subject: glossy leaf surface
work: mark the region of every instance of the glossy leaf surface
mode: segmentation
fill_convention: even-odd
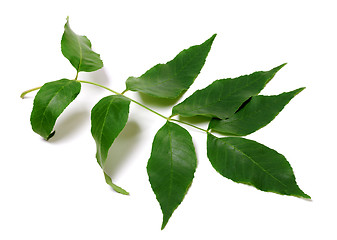
[[[194,46],[184,50],[177,55],[174,59],[164,64],[158,64],[139,77],[131,77],[127,79],[126,84],[128,90],[136,91],[156,97],[173,99],[178,97],[191,86],[191,85],[200,72],[203,66],[214,39],[216,35],[214,34],[210,39],[206,40],[203,44]]]
[[[190,134],[183,128],[176,124],[169,122],[167,122],[156,134],[153,142],[151,156],[148,162],[147,169],[151,186],[161,207],[163,214],[162,230],[165,227],[174,210],[179,206],[192,182],[197,162],[194,146]]]
[[[230,117],[226,119],[222,120],[218,119],[212,119],[209,125],[209,129],[226,135],[239,136],[244,136],[254,132],[270,123],[278,114],[289,102],[289,101],[305,88],[301,88],[290,92],[286,92],[279,95],[271,96],[262,96],[264,95],[253,96],[249,102],[245,106]]]
[[[257,95],[274,76],[285,64],[283,64],[269,71],[261,71],[255,72],[249,75],[240,76],[240,77],[232,79],[225,79],[217,80],[202,90],[198,90],[195,92],[181,103],[175,106],[172,111],[173,116],[178,114],[184,117],[190,117],[199,115],[224,119],[233,115],[239,108],[242,104],[252,96]]]
[[[53,136],[54,132],[52,133],[55,123],[57,119],[64,110],[76,97],[79,93],[81,88],[81,84],[75,81],[66,79],[62,79],[56,81],[50,82],[43,85],[36,95],[34,101],[33,109],[31,115],[31,125],[33,130],[44,138],[48,139]]]
[[[207,144],[207,155],[213,167],[223,176],[236,182],[251,185],[263,191],[272,192],[284,195],[290,195],[305,198],[311,198],[301,190],[296,183],[294,174],[292,169],[285,157],[274,150],[254,141],[236,137],[218,138],[208,133]]]
[[[96,144],[97,151],[96,156],[98,162],[102,169],[104,170],[105,163],[108,155],[109,150],[112,144],[119,134],[122,131],[126,124],[128,119],[130,101],[126,98],[122,96],[118,95],[112,95],[103,98],[95,105],[91,112],[91,132]],[[128,195],[129,193],[120,187],[112,183],[111,179],[108,175],[104,173],[105,179],[108,185],[110,185],[115,191],[123,194]]]
[[[95,71],[103,67],[103,63],[101,59],[100,60],[100,55],[95,52],[91,49],[91,43],[89,39],[85,36],[81,36],[74,33],[70,27],[69,23],[69,19],[67,17],[67,21],[64,27],[64,31],[61,42],[61,50],[63,54],[70,62],[73,66],[78,72],[82,71],[89,72]]]

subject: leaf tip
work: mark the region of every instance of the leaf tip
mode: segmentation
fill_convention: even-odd
[[[162,231],[166,226],[168,222],[171,215],[165,215],[164,213],[163,218],[163,220],[161,228]]]
[[[286,65],[288,64],[286,63],[284,63],[278,66],[273,69],[276,73],[277,72],[281,69]]]
[[[212,35],[207,41],[208,42],[211,44],[212,44],[214,40],[217,35],[216,33]]]

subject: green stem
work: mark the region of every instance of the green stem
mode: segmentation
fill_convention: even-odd
[[[92,82],[80,80],[77,80],[78,82],[90,84],[103,88],[118,95],[122,95],[126,98],[140,106],[165,119],[168,120],[168,118],[157,112],[151,109],[137,101],[130,98],[109,88],[99,84]]]
[[[38,90],[42,87],[35,87],[37,88],[33,88],[29,90],[27,90],[21,93],[20,97],[23,99],[25,95],[33,91]]]
[[[196,126],[187,122],[182,121],[175,119],[169,119],[172,121],[178,122],[192,127],[207,133],[209,133],[209,131],[202,128]]]
[[[77,82],[89,84],[97,86],[105,89],[109,91],[115,93],[113,94],[121,95],[121,94],[109,88],[104,86],[97,83],[92,82],[88,81],[80,80],[76,80]]]
[[[99,84],[92,82],[80,80],[77,80],[78,82],[90,84],[103,88],[118,95],[122,95],[131,101],[142,107],[155,114],[167,120],[168,121],[173,121],[181,123],[192,127],[204,132],[208,133],[208,130],[203,129],[196,126],[192,124],[182,121],[175,119],[171,119],[174,115],[169,116],[171,117],[166,117],[159,113],[151,109],[137,101],[132,99],[128,97],[123,95],[127,90],[125,90],[121,93],[119,93],[109,88]]]
[[[84,83],[94,85],[100,87],[109,91],[117,95],[122,95],[126,98],[140,106],[157,115],[163,118],[168,121],[172,121],[181,123],[197,129],[204,132],[208,133],[208,130],[203,129],[196,126],[192,124],[182,121],[175,119],[171,119],[174,115],[169,116],[171,117],[166,117],[163,115],[151,109],[139,102],[124,95],[123,94],[129,90],[125,90],[121,93],[119,93],[109,88],[104,86],[97,83],[92,82],[88,81],[81,80],[77,80],[77,74],[75,80],[76,81],[82,83]],[[22,98],[24,98],[25,95],[30,92],[40,89],[42,87],[37,87],[23,92],[20,96]]]
[[[126,89],[120,94],[124,95],[124,93],[125,93],[130,90]]]
[[[79,72],[78,69],[74,80],[77,80]]]

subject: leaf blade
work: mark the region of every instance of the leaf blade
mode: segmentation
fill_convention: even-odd
[[[215,170],[223,176],[232,180],[235,182],[251,185],[262,191],[278,193],[278,194],[306,198],[310,198],[310,196],[304,193],[297,185],[293,171],[290,165],[284,156],[269,148],[261,144],[254,141],[242,138],[234,137],[217,138],[211,134],[208,134],[207,141],[207,154],[210,161]]]
[[[151,156],[148,162],[147,169],[151,186],[161,207],[163,215],[162,229],[164,229],[175,209],[179,206],[192,182],[196,168],[197,160],[192,138],[186,130],[178,125],[170,122],[167,122],[157,133],[155,136],[152,147]]]
[[[97,148],[96,157],[97,161],[100,166],[104,171],[105,163],[108,156],[108,152],[112,144],[119,134],[124,128],[128,119],[129,112],[129,108],[130,100],[123,96],[117,95],[111,95],[101,99],[93,108],[91,112],[91,132],[94,139],[96,143],[96,150]],[[105,182],[112,187],[116,192],[126,195],[130,195],[127,191],[120,187],[114,184],[109,176],[104,172]]]
[[[230,117],[226,119],[212,119],[209,125],[209,129],[224,134],[228,136],[244,136],[252,133],[265,126],[273,120],[291,100],[305,88],[300,88],[293,91],[271,96],[262,96],[264,95],[253,96],[249,102],[245,106]]]
[[[78,72],[84,71],[89,72],[95,71],[103,67],[103,63],[101,59],[100,60],[100,55],[95,52],[91,49],[91,43],[89,39],[85,36],[81,36],[74,33],[70,27],[69,22],[69,18],[67,18],[67,21],[64,27],[64,32],[61,41],[61,49],[62,53],[70,62],[77,71]]]
[[[274,68],[269,71],[261,71],[255,72],[249,75],[245,75],[232,79],[221,79],[215,81],[204,89],[198,90],[182,102],[173,107],[172,115],[179,115],[183,117],[190,117],[198,115],[223,119],[227,118],[234,114],[242,104],[252,96],[257,95],[274,76],[285,64],[279,66]]]
[[[81,89],[81,84],[75,81],[66,79],[63,79],[51,82],[50,82],[43,85],[36,95],[34,99],[33,109],[30,118],[31,124],[33,131],[37,133],[45,139],[47,140],[53,135],[52,131],[54,127],[55,123],[57,119],[67,106],[76,98],[79,93]]]
[[[139,77],[131,77],[127,79],[126,84],[127,89],[129,90],[141,92],[148,95],[156,97],[173,99],[177,98],[190,87],[200,72],[205,62],[216,34],[213,35],[213,36],[200,45],[196,45],[182,51],[172,60],[164,64],[158,64]]]
[[[96,155],[98,162],[103,169],[104,165],[107,158],[108,152],[112,144],[122,130],[125,126],[128,119],[129,109],[130,100],[123,96],[115,95],[111,95],[101,99],[93,108],[91,112],[91,132],[94,139],[96,143],[97,151],[97,155]]]

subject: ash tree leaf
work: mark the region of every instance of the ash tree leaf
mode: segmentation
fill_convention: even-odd
[[[64,27],[64,31],[61,42],[61,50],[63,54],[70,62],[77,71],[78,72],[84,71],[85,72],[90,72],[95,71],[103,67],[103,63],[101,59],[100,60],[100,55],[95,52],[91,49],[91,43],[89,39],[85,36],[81,36],[74,33],[70,27],[69,22],[69,18],[67,18],[67,21]]]
[[[285,157],[274,150],[254,141],[236,137],[217,138],[211,134],[208,134],[207,141],[207,154],[210,161],[215,170],[223,176],[232,180],[235,182],[251,185],[263,191],[272,192],[284,195],[288,195],[310,199],[310,197],[301,190],[298,186],[292,169]]]
[[[101,99],[93,108],[91,112],[91,132],[96,144],[97,151],[96,155],[97,161],[100,166],[104,170],[105,163],[108,155],[108,152],[112,144],[119,134],[122,131],[126,124],[128,119],[129,109],[130,100],[120,95],[111,95]],[[128,192],[112,183],[111,179],[108,175],[104,173],[106,182],[117,192],[128,195]]]
[[[33,109],[30,118],[31,124],[33,131],[37,133],[47,140],[54,135],[55,132],[52,132],[57,119],[67,106],[76,98],[79,93],[81,89],[81,84],[76,81],[66,79],[63,79],[51,82],[50,82],[43,85],[36,95],[34,99]]]
[[[255,72],[249,75],[240,76],[240,77],[232,79],[230,78],[217,80],[202,90],[198,90],[182,102],[175,106],[172,111],[172,115],[176,115],[178,114],[183,117],[190,117],[198,115],[223,119],[230,117],[237,111],[242,104],[252,96],[257,95],[274,76],[285,64],[279,66],[268,71],[261,71]]]
[[[196,155],[192,139],[188,131],[176,124],[169,122],[167,122],[156,134],[153,142],[151,156],[148,162],[147,169],[151,186],[161,207],[163,215],[162,230],[164,228],[176,208],[179,206],[192,182],[197,163]]]
[[[209,129],[224,134],[228,136],[244,136],[252,133],[265,126],[273,120],[282,110],[290,101],[290,100],[303,90],[305,88],[300,88],[290,92],[286,92],[278,95],[270,96],[262,96],[264,95],[253,96],[249,102],[232,116],[226,119],[212,119],[209,125]]]
[[[213,42],[217,34],[214,34],[213,36],[200,45],[196,45],[182,51],[172,60],[164,64],[158,64],[139,77],[129,77],[126,82],[126,86],[128,90],[137,91],[154,97],[174,99],[177,98],[190,87],[200,72],[204,64]]]

